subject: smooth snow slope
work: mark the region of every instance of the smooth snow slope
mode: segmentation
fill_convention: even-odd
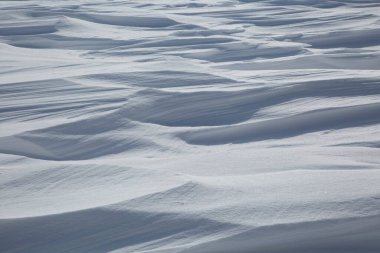
[[[380,253],[380,2],[376,0],[83,0],[52,1],[33,0],[29,1],[0,1],[0,253],[122,253]]]

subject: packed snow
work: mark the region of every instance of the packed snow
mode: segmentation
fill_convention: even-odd
[[[32,0],[28,1],[0,1],[0,253],[333,253],[379,253],[380,247],[380,2],[376,0],[78,0],[53,1]]]

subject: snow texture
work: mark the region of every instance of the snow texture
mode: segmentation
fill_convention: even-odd
[[[335,253],[380,253],[380,2],[375,0],[92,0],[32,1],[0,1],[0,253]]]

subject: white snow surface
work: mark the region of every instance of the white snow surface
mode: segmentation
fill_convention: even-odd
[[[0,1],[0,253],[340,253],[380,253],[380,0],[90,0],[70,0],[60,1],[33,0],[29,1]]]

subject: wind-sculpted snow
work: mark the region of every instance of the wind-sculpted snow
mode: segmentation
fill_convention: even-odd
[[[0,253],[27,253],[151,252],[162,253],[358,253],[380,253],[380,42],[380,2],[373,0],[226,0],[53,1],[0,1]]]

